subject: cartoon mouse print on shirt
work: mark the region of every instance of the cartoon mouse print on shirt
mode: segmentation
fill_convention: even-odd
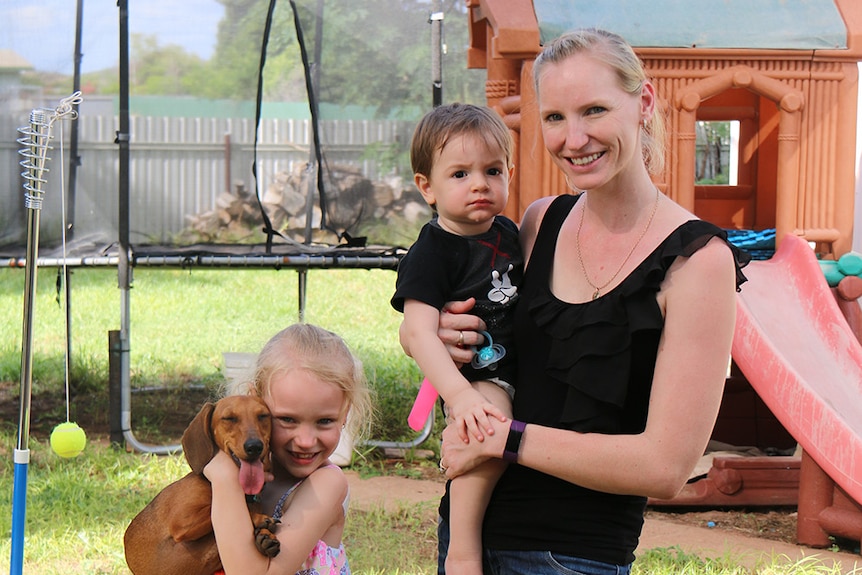
[[[501,305],[505,305],[512,301],[517,294],[517,287],[512,284],[509,274],[513,269],[513,264],[509,263],[507,269],[502,275],[496,269],[492,270],[491,279],[492,288],[488,293],[488,300]],[[476,353],[470,364],[477,369],[487,368],[494,371],[497,366],[497,362],[506,355],[506,350],[502,345],[494,343],[489,332],[483,331],[479,332],[485,337],[485,344],[481,347],[473,347]]]
[[[492,288],[488,294],[488,299],[493,302],[505,305],[517,295],[517,287],[512,285],[509,274],[513,270],[513,266],[510,262],[506,271],[502,275],[496,270],[492,270],[492,276],[491,280]]]

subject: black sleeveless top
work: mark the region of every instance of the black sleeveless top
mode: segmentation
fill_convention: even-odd
[[[726,232],[702,220],[687,221],[671,233],[620,285],[593,301],[571,305],[556,298],[550,290],[550,276],[560,227],[579,197],[567,195],[555,198],[543,218],[521,287],[521,300],[515,312],[515,335],[518,354],[518,379],[513,411],[516,419],[545,426],[606,434],[636,434],[644,430],[659,339],[665,322],[655,297],[671,264],[679,257],[689,257],[715,236],[727,241]],[[542,550],[620,565],[632,563],[642,527],[646,498],[609,494],[590,490],[519,465],[510,465],[498,484],[485,517],[484,544],[489,549]],[[750,259],[729,243],[736,259],[737,287],[746,280],[740,269]],[[577,454],[559,453],[559,457],[577,457]]]

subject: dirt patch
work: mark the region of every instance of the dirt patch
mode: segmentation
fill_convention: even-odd
[[[174,443],[180,439],[184,430],[204,403],[216,397],[216,391],[198,385],[190,384],[169,388],[154,388],[135,391],[132,395],[132,415],[131,426],[137,438],[147,443]],[[107,390],[73,394],[69,410],[69,419],[79,424],[92,440],[109,439],[111,430],[110,402]],[[55,392],[32,394],[30,409],[30,435],[41,440],[47,439],[55,425],[66,421],[66,407],[64,393],[59,390]],[[20,418],[19,383],[0,382],[0,420],[8,425],[17,427]]]
[[[652,517],[693,526],[737,532],[754,537],[794,544],[796,540],[796,524],[797,514],[795,508],[759,508],[755,509],[745,509],[723,510],[719,509],[675,510],[671,511],[651,509],[647,510],[647,517]]]

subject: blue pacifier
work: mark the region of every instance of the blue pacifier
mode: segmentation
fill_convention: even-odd
[[[483,347],[473,346],[475,354],[471,362],[472,367],[476,369],[488,368],[492,370],[496,369],[498,361],[506,355],[506,351],[504,347],[498,344],[494,344],[492,338],[488,332],[483,331],[479,332],[484,336],[486,343]]]

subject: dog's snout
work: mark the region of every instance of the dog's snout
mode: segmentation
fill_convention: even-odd
[[[245,441],[243,445],[243,448],[246,454],[249,459],[253,459],[258,458],[262,454],[263,448],[263,443],[261,439],[257,438],[253,438]]]

